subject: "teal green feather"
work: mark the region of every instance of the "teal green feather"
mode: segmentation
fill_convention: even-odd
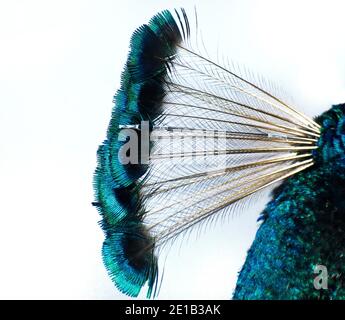
[[[94,186],[97,191],[96,194],[96,200],[97,206],[104,222],[108,225],[115,225],[127,215],[126,209],[122,203],[118,201],[114,193],[114,190],[119,187],[113,179],[111,175],[109,163],[109,146],[106,140],[103,145],[101,145],[98,151],[98,167],[95,174],[94,182]]]
[[[147,253],[147,248],[152,245],[152,240],[144,232],[144,230],[140,230],[140,223],[134,222],[124,227],[115,228],[109,234],[104,242],[102,251],[104,263],[108,270],[110,276],[119,290],[130,296],[137,296],[149,278],[149,289],[147,295],[151,297],[154,282],[156,281],[157,273],[156,267],[157,263],[151,249]],[[148,265],[154,266],[148,269]]]

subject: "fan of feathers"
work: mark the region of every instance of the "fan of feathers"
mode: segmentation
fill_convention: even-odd
[[[144,285],[148,285],[147,297],[157,295],[159,282],[158,259],[162,247],[177,237],[202,224],[241,209],[251,198],[263,190],[271,190],[285,179],[313,165],[313,155],[320,132],[320,125],[274,94],[278,90],[266,81],[236,67],[227,61],[211,61],[197,36],[192,41],[191,29],[198,33],[197,17],[192,29],[185,10],[176,11],[163,11],[135,31],[131,39],[129,55],[121,78],[121,86],[114,98],[114,106],[106,137],[98,151],[98,165],[94,176],[95,202],[101,216],[101,226],[104,231],[103,259],[110,276],[119,290],[130,296],[137,296]]]

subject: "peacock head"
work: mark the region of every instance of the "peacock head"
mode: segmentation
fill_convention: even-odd
[[[333,106],[333,107],[316,118],[315,121],[321,125],[320,136],[318,142],[318,149],[315,150],[314,155],[315,160],[319,162],[326,162],[345,157],[345,104],[339,104]]]

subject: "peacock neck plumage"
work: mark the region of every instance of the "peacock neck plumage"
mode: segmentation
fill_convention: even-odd
[[[233,299],[345,299],[345,148],[345,116],[345,103],[334,107],[317,118],[317,122],[322,125],[321,134],[318,143],[320,148],[314,153],[315,165],[287,180],[274,191],[273,200],[268,203],[260,218],[262,222],[255,239],[250,249],[245,263],[239,275]],[[313,272],[318,264],[327,267],[328,277],[328,289],[315,289],[314,280],[317,275]]]

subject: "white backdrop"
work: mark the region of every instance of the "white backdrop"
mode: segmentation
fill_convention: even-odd
[[[271,0],[191,1],[41,0],[0,0],[0,212],[0,298],[116,299],[126,297],[118,292],[109,279],[102,264],[100,252],[103,235],[97,224],[98,216],[96,209],[90,205],[93,200],[92,177],[96,164],[97,145],[104,139],[112,107],[112,97],[119,85],[120,75],[127,53],[131,33],[158,11],[165,8],[184,7],[192,14],[196,5],[205,44],[208,48],[218,48],[225,55],[279,84],[293,97],[300,110],[310,115],[316,115],[325,110],[333,103],[345,102],[345,51],[343,14],[345,10],[344,1],[277,1]],[[262,199],[252,210],[219,223],[207,232],[172,247],[165,264],[165,273],[160,298],[210,298],[227,299],[231,297],[240,268],[257,229],[256,219],[266,200]]]

